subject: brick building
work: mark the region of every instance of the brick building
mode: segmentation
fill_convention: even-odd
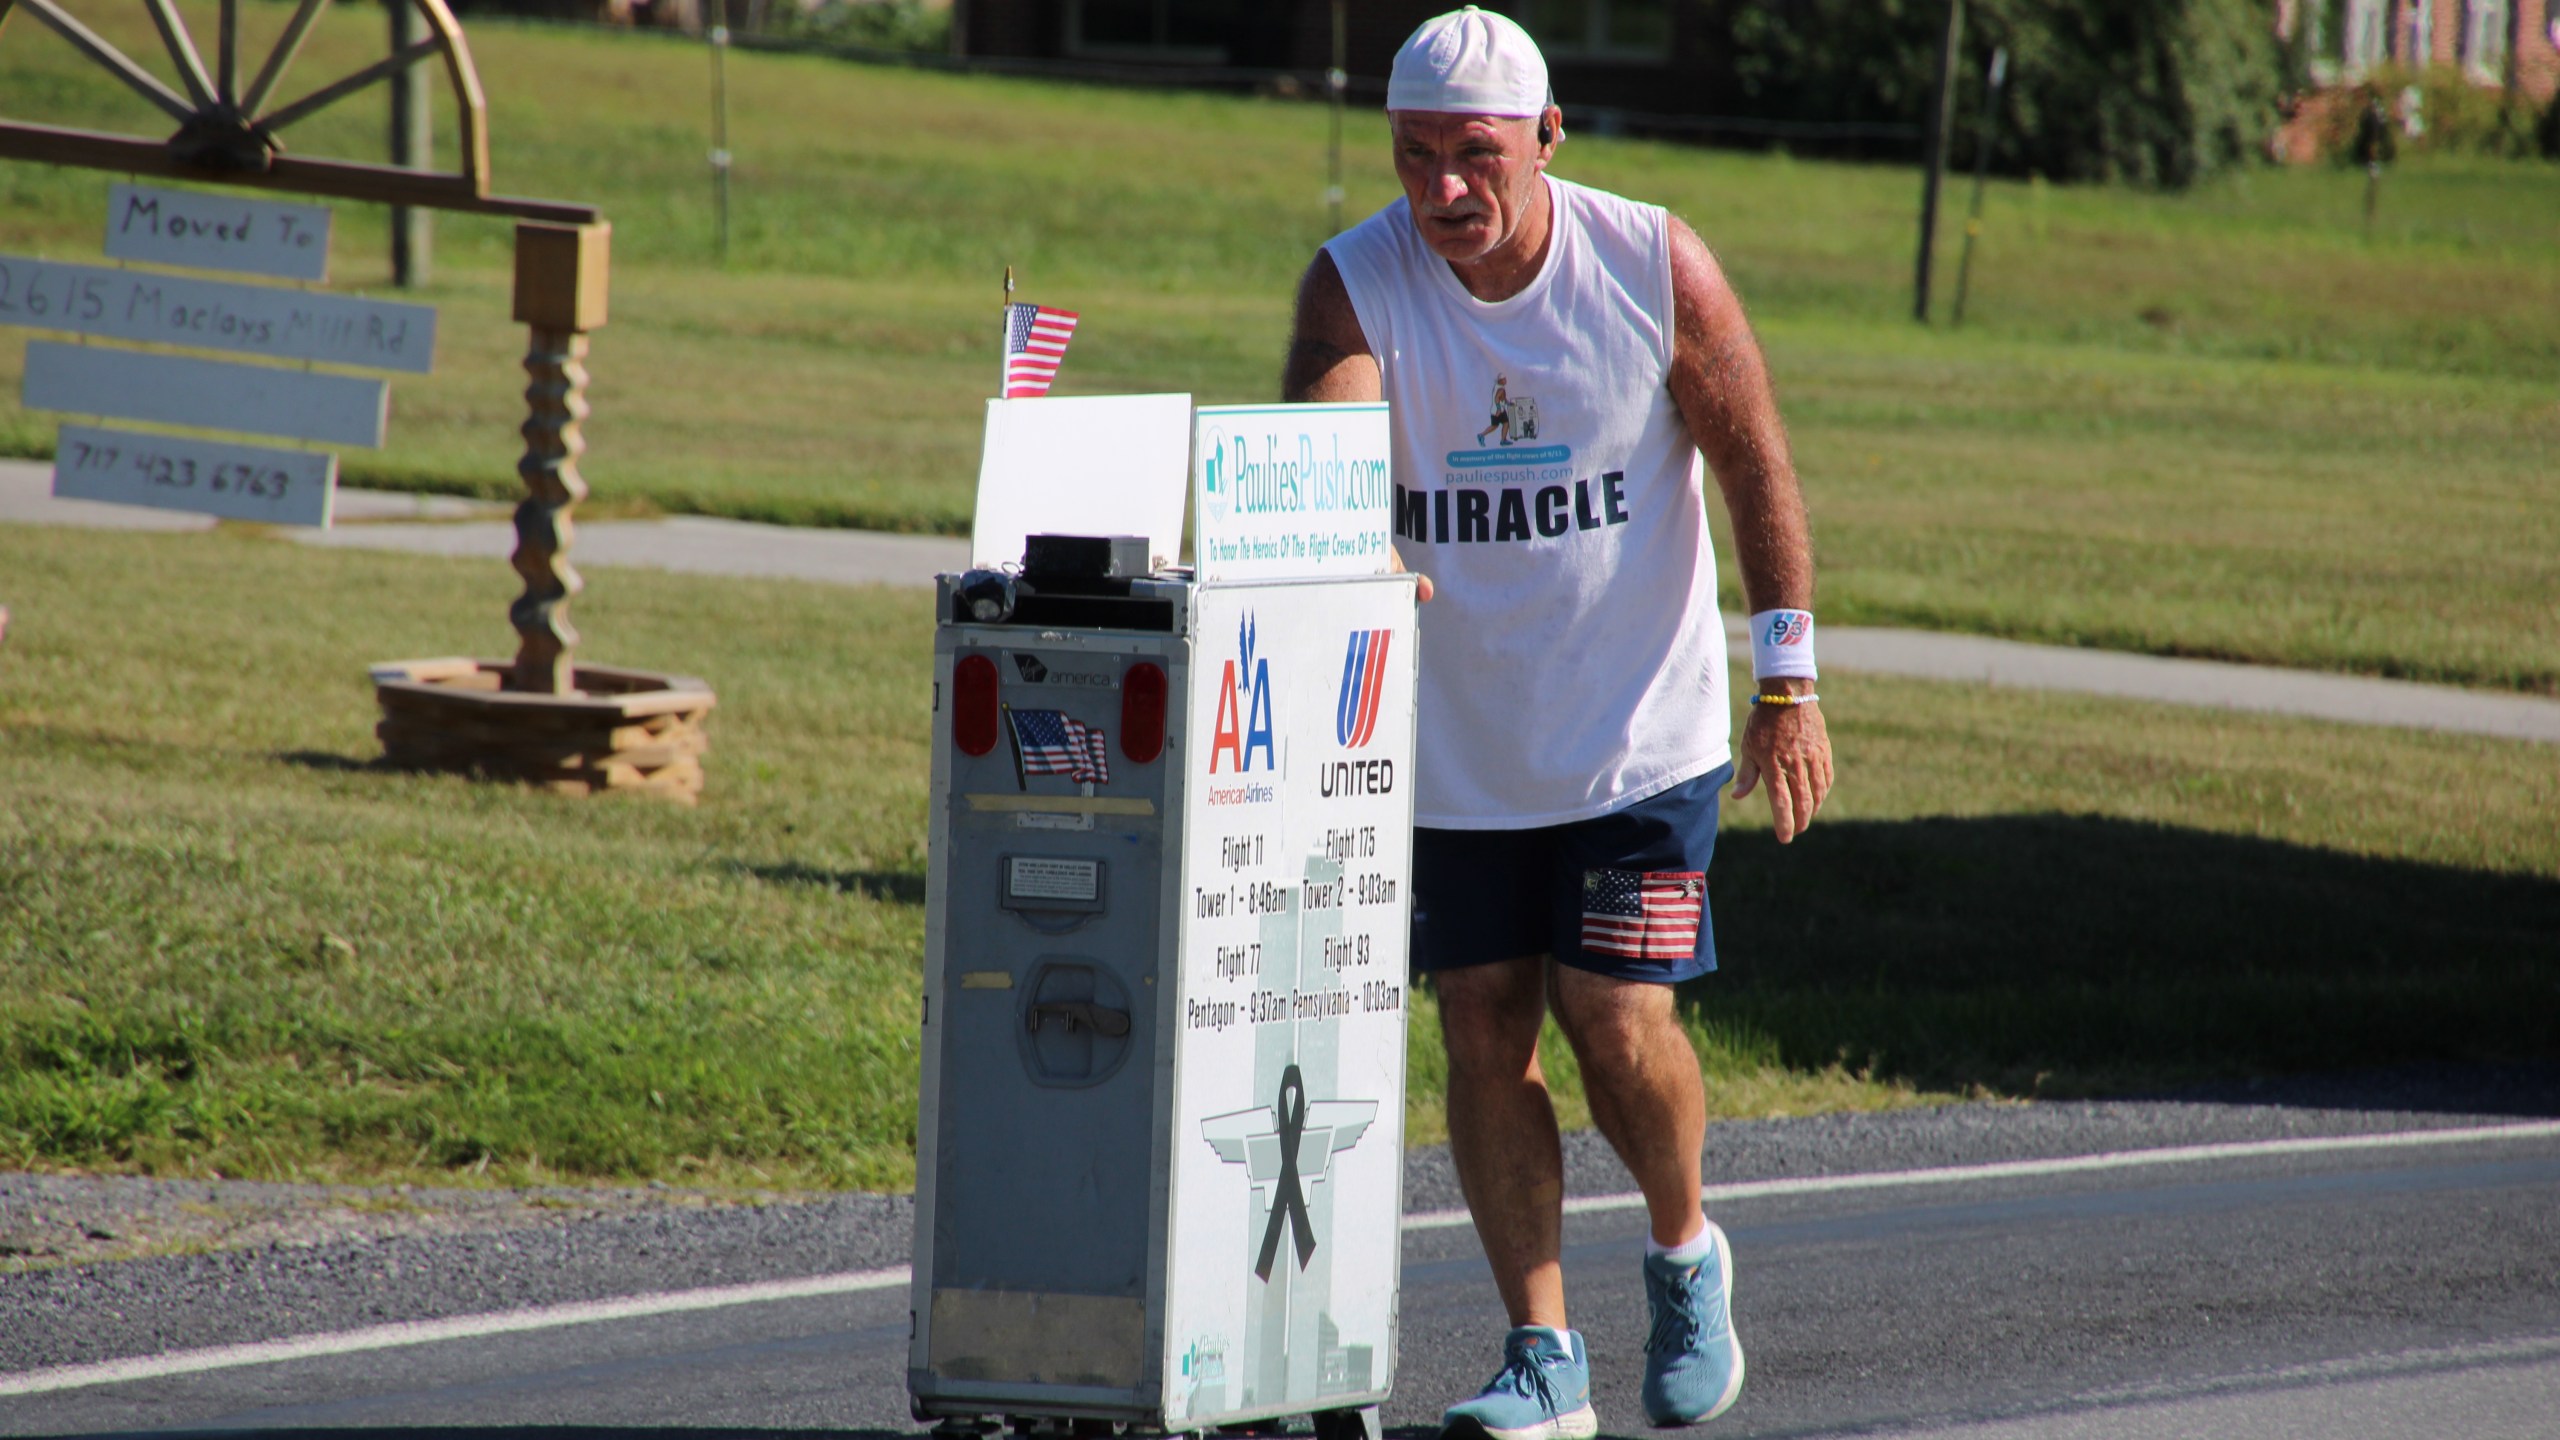
[[[2560,87],[2560,0],[2278,0],[2278,34],[2285,39],[2305,41],[2315,79],[2327,85],[2352,85],[2385,64],[2414,69],[2459,68],[2465,78],[2484,87],[2510,87],[2539,104],[2549,104]]]

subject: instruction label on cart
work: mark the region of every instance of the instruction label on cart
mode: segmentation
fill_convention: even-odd
[[[1099,897],[1100,862],[1088,860],[1013,857],[1008,862],[1007,892],[1014,898],[1092,901]]]
[[[1381,403],[1205,407],[1195,413],[1193,447],[1196,569],[1203,582],[1381,574],[1391,569],[1389,532],[1393,502],[1387,405]]]
[[[1200,593],[1187,720],[1186,783],[1173,1176],[1174,1192],[1164,1374],[1168,1425],[1207,1426],[1225,1420],[1367,1403],[1392,1383],[1400,1215],[1415,637],[1412,581],[1401,576],[1333,583],[1206,586]]]

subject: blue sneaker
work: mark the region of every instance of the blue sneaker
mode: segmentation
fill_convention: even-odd
[[[1706,1227],[1713,1246],[1705,1259],[1686,1267],[1649,1253],[1643,1264],[1651,1315],[1642,1398],[1647,1417],[1657,1426],[1692,1425],[1724,1413],[1737,1399],[1744,1380],[1744,1358],[1730,1320],[1731,1254],[1726,1235],[1711,1220]]]
[[[1580,1333],[1535,1326],[1515,1327],[1506,1336],[1503,1367],[1476,1398],[1449,1407],[1444,1416],[1443,1440],[1590,1440],[1598,1431],[1597,1417],[1589,1402],[1588,1359]]]

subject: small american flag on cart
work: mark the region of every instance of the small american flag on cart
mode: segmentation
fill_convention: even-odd
[[[1107,734],[1101,728],[1088,726],[1056,710],[1018,710],[1008,707],[1019,770],[1024,777],[1035,774],[1064,774],[1081,783],[1108,783]]]
[[[1024,302],[1006,304],[1003,399],[1036,398],[1047,394],[1078,320],[1078,314]]]
[[[1598,868],[1584,873],[1582,947],[1590,952],[1640,960],[1684,962],[1693,957],[1704,909],[1705,879],[1703,872],[1640,872]]]

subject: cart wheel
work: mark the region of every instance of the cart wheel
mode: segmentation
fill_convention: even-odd
[[[946,1416],[929,1432],[937,1440],[981,1440],[997,1428],[995,1423],[978,1416]]]
[[[1373,1405],[1359,1408],[1313,1412],[1312,1419],[1316,1440],[1383,1440],[1379,1407]]]
[[[50,28],[96,67],[163,112],[180,129],[161,140],[164,129],[149,137],[177,158],[207,168],[257,173],[269,171],[284,147],[280,133],[300,120],[433,57],[441,61],[454,96],[459,171],[438,178],[456,181],[475,197],[488,194],[488,142],[485,130],[485,102],[465,37],[445,0],[392,0],[418,11],[425,36],[286,104],[273,104],[280,83],[330,0],[302,0],[252,77],[245,74],[242,62],[258,62],[239,45],[239,0],[219,0],[214,63],[210,68],[184,21],[167,0],[145,0],[179,89],[162,80],[53,3],[24,6],[36,21]],[[344,162],[322,161],[318,168],[344,170]],[[141,136],[113,138],[127,144]]]

